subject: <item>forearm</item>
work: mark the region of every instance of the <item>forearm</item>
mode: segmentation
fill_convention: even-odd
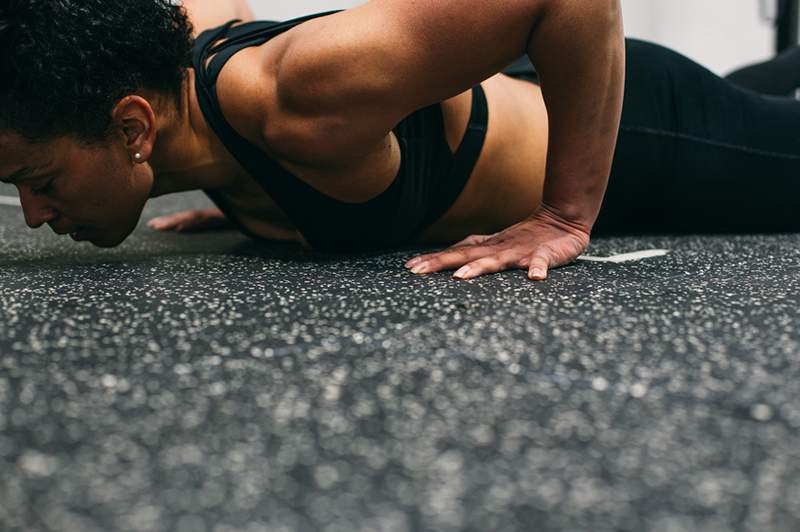
[[[624,89],[625,45],[620,0],[560,0],[550,2],[529,41],[528,52],[541,77],[542,90],[549,117],[550,135],[543,203],[561,216],[589,232],[599,213],[609,178],[621,115]]]

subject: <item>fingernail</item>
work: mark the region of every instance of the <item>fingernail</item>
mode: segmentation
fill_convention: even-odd
[[[537,279],[544,278],[545,274],[543,270],[537,269],[532,271],[530,274],[530,277],[533,278]]]
[[[406,268],[412,268],[418,264],[421,260],[422,259],[416,258],[415,259],[409,260],[405,265]]]
[[[464,266],[455,273],[454,276],[456,278],[462,279],[466,277],[469,273],[470,271],[470,267],[466,266]]]
[[[426,261],[415,266],[411,269],[412,273],[417,274],[425,273],[430,265]]]

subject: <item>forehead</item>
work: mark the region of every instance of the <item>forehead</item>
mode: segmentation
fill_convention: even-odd
[[[36,145],[27,141],[18,135],[13,133],[0,133],[0,164],[12,162],[13,161],[28,162],[44,156],[50,149],[49,143],[42,145]]]
[[[66,149],[65,139],[59,139],[42,143],[32,143],[14,133],[0,132],[0,176],[8,175],[21,167],[35,168],[46,164],[56,157]]]

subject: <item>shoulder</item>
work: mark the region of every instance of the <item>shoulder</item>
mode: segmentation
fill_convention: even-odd
[[[277,67],[279,51],[270,43],[264,46],[245,48],[239,51],[226,63],[217,81],[217,93],[220,109],[228,122],[237,133],[269,155],[277,159],[300,163],[308,160],[310,146],[319,135],[314,131],[313,121],[291,112],[281,104],[277,82]]]
[[[363,155],[374,152],[376,145],[384,144],[391,128],[371,138],[353,139],[349,133],[358,127],[360,117],[337,112],[338,107],[334,104],[321,109],[314,105],[296,104],[303,101],[316,90],[313,83],[297,82],[297,77],[286,73],[286,58],[293,36],[294,29],[260,46],[241,49],[225,64],[217,83],[217,92],[221,110],[229,124],[248,141],[276,159],[310,168],[341,167]]]

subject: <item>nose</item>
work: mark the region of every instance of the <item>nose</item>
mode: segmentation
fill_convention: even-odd
[[[45,197],[39,196],[33,193],[28,186],[19,186],[18,188],[24,216],[26,224],[31,228],[37,228],[44,224],[57,218],[58,214],[48,203],[49,200]]]

